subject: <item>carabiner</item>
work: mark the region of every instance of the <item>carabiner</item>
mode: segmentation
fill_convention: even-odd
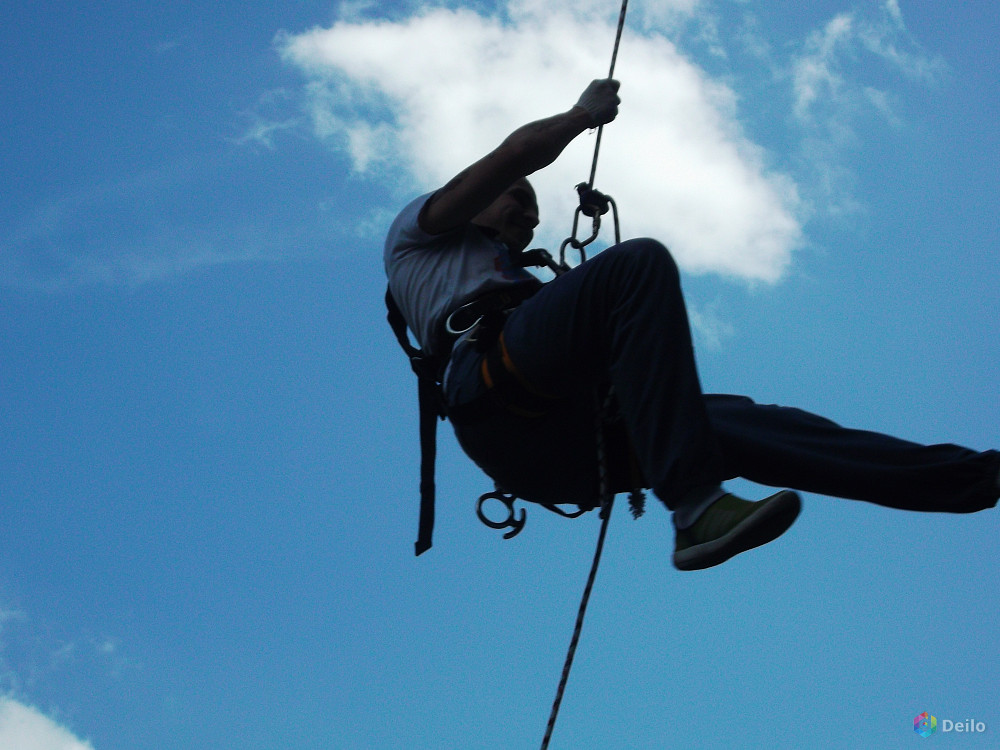
[[[515,512],[514,503],[518,498],[513,495],[504,493],[499,490],[482,494],[477,501],[476,512],[478,517],[481,522],[491,528],[499,530],[510,528],[511,530],[503,535],[504,540],[512,538],[523,530],[526,520],[526,511],[521,507],[519,518]],[[496,500],[503,504],[507,510],[509,516],[502,522],[494,521],[487,517],[483,510],[483,506],[486,500]]]

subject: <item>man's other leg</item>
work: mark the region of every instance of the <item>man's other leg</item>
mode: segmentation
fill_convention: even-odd
[[[830,496],[867,501],[889,507],[909,510],[966,513],[994,507],[1000,494],[997,484],[1000,454],[996,451],[979,452],[953,444],[922,445],[879,433],[845,428],[827,419],[796,408],[758,404],[743,396],[705,395],[705,401],[711,421],[720,444],[727,478],[738,476],[767,485],[784,486]]]

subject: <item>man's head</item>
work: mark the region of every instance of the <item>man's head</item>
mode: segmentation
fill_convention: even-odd
[[[539,224],[537,201],[533,188],[526,178],[521,178],[515,182],[491,204],[472,220],[473,224],[493,231],[498,239],[515,252],[525,249],[533,238],[533,229]]]

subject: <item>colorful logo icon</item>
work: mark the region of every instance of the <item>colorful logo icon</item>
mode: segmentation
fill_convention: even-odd
[[[922,737],[927,738],[934,734],[937,730],[938,725],[936,717],[931,715],[927,712],[923,712],[914,718],[914,731]]]

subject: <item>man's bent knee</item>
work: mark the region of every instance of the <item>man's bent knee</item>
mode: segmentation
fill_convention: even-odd
[[[621,263],[624,268],[635,271],[639,277],[647,280],[668,278],[679,281],[680,275],[676,262],[667,247],[659,241],[649,238],[639,238],[629,240],[608,248],[601,254],[607,256],[606,260],[615,264]]]

